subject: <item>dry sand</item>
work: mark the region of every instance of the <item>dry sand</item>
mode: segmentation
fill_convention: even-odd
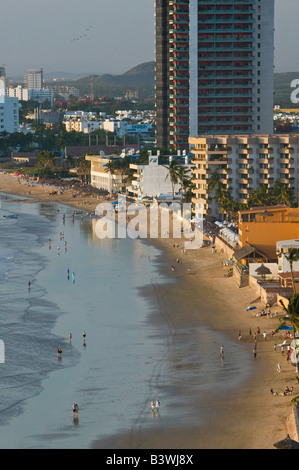
[[[159,302],[162,316],[174,326],[176,330],[187,324],[205,324],[230,336],[233,340],[238,341],[238,331],[242,330],[242,340],[248,348],[248,354],[252,356],[253,338],[247,333],[250,327],[254,333],[259,326],[261,333],[257,340],[257,357],[252,359],[254,363],[254,374],[239,388],[217,402],[206,400],[206,405],[210,410],[208,423],[202,428],[177,428],[169,429],[157,428],[153,431],[141,430],[116,437],[112,441],[94,443],[96,448],[136,449],[274,449],[273,443],[285,438],[287,433],[286,421],[292,410],[291,398],[299,393],[299,387],[296,381],[294,367],[286,361],[286,356],[281,356],[279,347],[276,353],[273,348],[274,342],[279,343],[284,340],[283,333],[273,339],[270,334],[278,324],[278,318],[256,317],[256,312],[264,306],[256,304],[258,310],[246,311],[247,306],[257,297],[251,287],[239,289],[232,278],[224,276],[228,269],[223,266],[223,255],[211,252],[209,247],[196,250],[189,250],[186,255],[181,255],[181,247],[173,249],[173,239],[148,240],[162,250],[161,261],[161,271],[167,269],[176,279],[176,283],[161,287],[153,286],[148,295],[155,295]],[[51,196],[42,188],[38,186],[30,188],[32,200],[53,201],[79,208],[94,210],[100,201],[94,198],[82,197],[73,198],[70,189],[59,195]],[[25,185],[17,183],[16,178],[6,175],[0,175],[0,191],[25,196],[28,189]],[[292,396],[271,396],[270,389],[280,392],[287,386],[295,388]],[[267,341],[263,340],[262,331],[268,332]],[[282,372],[277,372],[277,362],[281,362]],[[183,264],[176,264],[176,258],[183,258]],[[170,272],[170,264],[176,265],[176,271]],[[196,396],[194,405],[196,413]],[[190,267],[190,275],[186,272]]]

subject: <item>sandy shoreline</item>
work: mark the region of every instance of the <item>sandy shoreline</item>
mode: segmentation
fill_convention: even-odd
[[[203,428],[172,428],[171,432],[162,428],[156,428],[152,431],[142,431],[124,436],[116,436],[112,442],[95,442],[95,448],[137,449],[274,449],[273,443],[286,437],[286,420],[291,411],[291,396],[281,397],[273,397],[270,393],[270,388],[278,392],[284,391],[285,386],[294,387],[293,397],[299,393],[299,387],[295,380],[295,370],[278,351],[274,352],[273,345],[283,340],[283,336],[271,338],[271,333],[278,323],[277,319],[262,317],[256,318],[254,312],[246,312],[246,307],[257,297],[250,287],[238,289],[232,278],[224,278],[227,268],[223,267],[221,255],[217,253],[212,254],[210,248],[191,250],[185,255],[181,255],[181,248],[173,248],[173,241],[169,239],[147,240],[162,251],[160,266],[161,272],[168,270],[171,264],[176,265],[176,270],[170,274],[176,278],[176,283],[153,289],[151,294],[159,298],[163,315],[178,329],[187,324],[204,324],[224,333],[234,341],[238,341],[238,331],[242,331],[242,338],[254,363],[254,373],[244,384],[217,403],[207,400],[205,405],[210,407],[210,419]],[[41,201],[56,202],[92,212],[101,201],[97,199],[84,196],[72,197],[72,190],[67,190],[62,194],[52,196],[43,188],[37,185],[29,187],[31,201]],[[20,184],[17,179],[8,175],[0,175],[0,192],[25,196],[29,189],[25,184]],[[254,333],[257,326],[268,333],[267,341],[263,340],[262,334],[258,337],[257,358],[252,356],[253,340],[248,333],[250,327]],[[279,361],[283,370],[278,374],[276,367]],[[176,264],[176,258],[182,258],[183,264]],[[192,271],[187,274],[187,266]]]

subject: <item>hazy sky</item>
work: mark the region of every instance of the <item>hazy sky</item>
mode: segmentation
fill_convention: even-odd
[[[22,74],[26,68],[43,67],[45,73],[59,71],[85,73],[110,73],[115,74],[122,73],[137,65],[154,59],[154,0],[1,0],[0,29],[1,34],[0,65],[5,62],[7,75]],[[299,71],[299,0],[275,0],[276,7],[275,28],[275,71]]]

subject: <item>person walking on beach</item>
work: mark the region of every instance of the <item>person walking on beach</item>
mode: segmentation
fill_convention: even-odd
[[[160,405],[160,401],[158,400],[157,399],[155,403],[156,411],[159,412]]]
[[[79,416],[78,415],[79,408],[78,404],[74,403],[73,402],[72,409],[73,415]]]
[[[266,341],[267,335],[266,331],[264,331],[263,336],[265,341]]]
[[[277,371],[280,372],[281,372],[281,366],[279,362],[277,365]]]
[[[274,345],[274,350],[276,353],[277,346],[276,342]]]

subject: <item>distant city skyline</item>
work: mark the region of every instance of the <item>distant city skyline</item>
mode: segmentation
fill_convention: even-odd
[[[26,69],[43,67],[45,75],[52,72],[61,72],[83,74],[120,74],[143,62],[153,61],[155,57],[154,42],[154,0],[86,0],[82,2],[78,0],[69,0],[45,2],[38,0],[17,0],[13,2],[3,0],[1,7],[0,27],[2,35],[0,61],[0,65],[4,64],[8,76],[23,76]],[[299,56],[297,50],[299,35],[297,25],[299,17],[299,0],[275,0],[275,72],[299,72]]]

